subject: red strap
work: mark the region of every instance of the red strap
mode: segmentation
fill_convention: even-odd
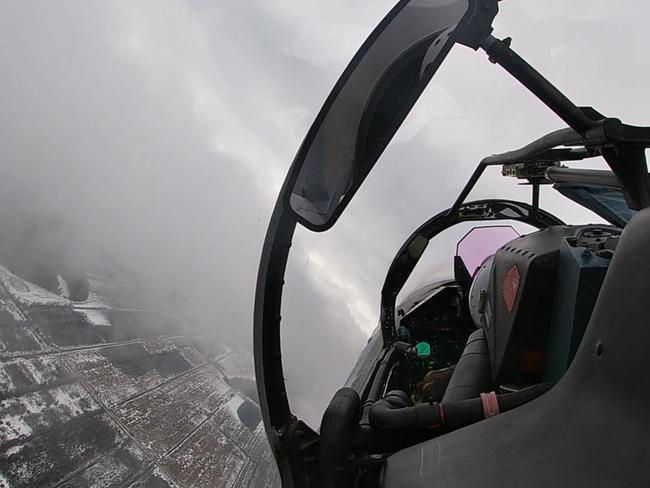
[[[498,401],[496,395],[494,391],[487,393],[481,393],[480,396],[483,408],[484,418],[492,417],[499,414],[500,412]]]
[[[435,429],[440,428],[443,424],[444,426],[444,416],[442,406],[441,404],[434,404],[438,406],[439,418],[439,422],[431,425],[430,427],[431,429]],[[433,403],[432,406],[434,405]]]

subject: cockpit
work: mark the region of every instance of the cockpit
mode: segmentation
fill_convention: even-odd
[[[459,241],[454,259],[455,278],[451,280],[431,284],[413,292],[397,307],[397,338],[404,355],[392,368],[386,390],[401,390],[414,403],[470,398],[490,388],[505,392],[515,392],[532,385],[557,381],[569,366],[583,335],[606,271],[622,231],[616,227],[599,225],[563,226],[551,227],[520,236],[512,226],[475,227]]]
[[[520,235],[512,226],[498,225],[473,227],[458,243],[454,263],[454,278],[431,283],[410,293],[395,309],[395,340],[384,356],[380,356],[373,376],[368,376],[358,367],[353,372],[347,386],[336,394],[325,413],[320,434],[322,468],[327,471],[328,456],[323,449],[335,449],[339,452],[366,452],[366,462],[382,460],[386,455],[523,405],[546,393],[566,372],[580,344],[609,264],[615,252],[622,230],[612,225],[571,225],[557,224]],[[346,461],[332,459],[332,469],[345,471]],[[341,425],[348,425],[346,433],[342,434]],[[363,354],[359,362],[366,362],[368,357]],[[356,391],[367,392],[364,396],[357,395]],[[373,338],[366,347],[373,348]]]

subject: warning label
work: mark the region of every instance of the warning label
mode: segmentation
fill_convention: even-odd
[[[513,309],[520,281],[520,274],[515,264],[506,274],[503,282],[502,293],[508,314],[511,314]]]

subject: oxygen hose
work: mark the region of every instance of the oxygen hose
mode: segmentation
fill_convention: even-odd
[[[408,397],[403,391],[393,390],[372,406],[369,415],[370,423],[373,429],[385,430],[400,429],[398,430],[437,429],[452,430],[472,424],[484,419],[513,409],[531,401],[551,389],[552,383],[543,383],[516,392],[498,395],[494,392],[482,393],[480,397],[466,400],[438,403],[422,403],[412,406],[408,406]]]

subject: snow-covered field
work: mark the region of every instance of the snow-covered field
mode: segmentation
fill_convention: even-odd
[[[184,337],[182,324],[169,326],[169,316],[142,308],[115,309],[111,289],[119,293],[130,286],[127,282],[94,277],[88,280],[90,291],[87,301],[71,301],[68,284],[59,280],[58,294],[25,280],[0,265],[0,460],[0,486],[74,486],[135,488],[145,486],[183,488],[193,486],[277,486],[279,482],[265,436],[258,407],[245,393],[232,386],[231,378],[252,378],[251,358],[231,348],[215,346],[216,354],[204,352],[205,342]]]

